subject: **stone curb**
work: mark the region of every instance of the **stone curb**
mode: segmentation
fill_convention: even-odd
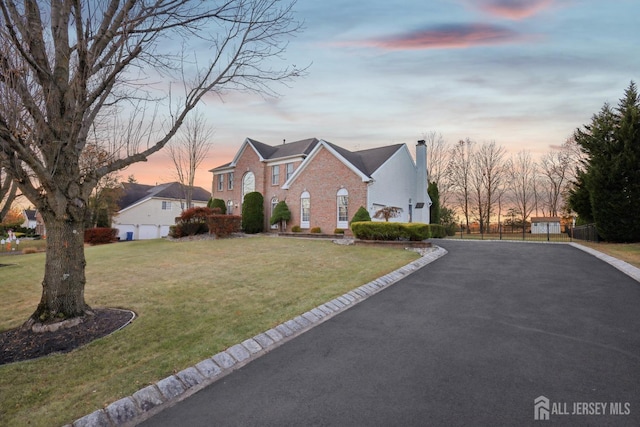
[[[63,427],[121,427],[134,426],[202,389],[261,356],[373,295],[388,287],[421,268],[445,255],[448,251],[435,245],[430,249],[417,251],[423,254],[420,258],[396,270],[318,306],[298,316],[231,347],[186,369],[139,390],[131,396],[125,397],[101,409],[76,420]]]
[[[640,282],[640,269],[626,262],[591,248],[578,243],[572,242],[568,244],[592,255],[616,268],[635,280]]]

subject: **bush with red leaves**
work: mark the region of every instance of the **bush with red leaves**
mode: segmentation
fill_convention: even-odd
[[[100,227],[94,228],[86,229],[84,235],[84,242],[92,245],[103,244],[111,243],[117,240],[118,230],[113,228]]]

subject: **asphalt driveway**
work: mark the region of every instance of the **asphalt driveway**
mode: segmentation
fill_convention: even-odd
[[[573,425],[640,425],[640,284],[618,270],[588,254],[568,245],[454,241],[436,241],[450,253],[383,291],[279,347],[141,424],[145,426],[332,426]],[[549,418],[551,422],[534,420],[534,402],[540,398],[536,416]]]

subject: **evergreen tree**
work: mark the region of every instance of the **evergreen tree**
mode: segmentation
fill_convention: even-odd
[[[371,219],[370,215],[365,207],[361,206],[356,212],[352,218],[351,222],[371,221]]]
[[[291,213],[285,201],[281,201],[276,204],[274,211],[270,219],[270,224],[273,225],[279,222],[279,228],[282,229],[283,227],[283,223],[291,219]]]
[[[588,157],[583,177],[583,186],[578,182],[570,202],[573,209],[580,214],[581,207],[578,202],[585,199],[584,191],[588,191],[592,215],[597,225],[598,232],[603,239],[615,242],[633,242],[640,241],[640,222],[638,218],[640,211],[640,106],[636,85],[632,82],[625,92],[625,97],[621,99],[616,110],[605,104],[599,113],[592,118],[591,124],[585,126],[583,130],[578,129],[575,133],[575,140]]]
[[[264,231],[264,197],[258,192],[250,192],[245,195],[242,207],[242,218],[241,222],[243,231],[248,234],[256,234]]]
[[[439,198],[439,190],[436,182],[430,182],[428,186],[428,190],[427,190],[432,202],[430,209],[430,214],[431,224],[440,224],[440,214],[441,210]]]
[[[210,209],[219,208],[220,210],[220,214],[226,214],[226,204],[223,199],[213,198],[208,201],[207,207],[212,208]]]

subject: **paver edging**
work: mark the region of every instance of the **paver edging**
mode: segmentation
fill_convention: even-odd
[[[165,378],[109,405],[105,408],[93,412],[64,427],[111,426],[123,427],[134,426],[193,394],[279,346],[365,300],[446,254],[446,250],[435,245],[431,248],[419,252],[422,256],[418,259],[384,276],[383,280],[377,279],[345,293],[298,316],[233,346],[178,373]]]

